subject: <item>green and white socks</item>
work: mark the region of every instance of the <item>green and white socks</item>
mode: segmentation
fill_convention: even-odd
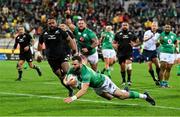
[[[129,98],[139,98],[146,99],[147,97],[147,95],[140,93],[139,93],[135,91],[130,91],[129,94]]]

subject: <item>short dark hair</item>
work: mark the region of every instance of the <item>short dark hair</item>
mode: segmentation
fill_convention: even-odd
[[[72,61],[78,60],[79,63],[82,63],[82,60],[80,56],[73,56],[72,60],[74,60]]]

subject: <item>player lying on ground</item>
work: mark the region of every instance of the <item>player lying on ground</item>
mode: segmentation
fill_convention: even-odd
[[[81,84],[81,88],[80,89],[74,96],[65,98],[63,102],[70,103],[78,99],[86,93],[89,87],[92,87],[96,93],[100,96],[109,100],[110,100],[114,97],[118,98],[119,99],[138,98],[144,99],[145,100],[150,103],[150,104],[155,105],[155,103],[154,99],[150,97],[150,95],[146,92],[143,94],[133,91],[128,91],[119,89],[110,79],[110,78],[105,75],[98,73],[97,73],[87,66],[83,64],[82,63],[81,57],[77,56],[74,56],[72,59],[72,66],[69,70],[65,79],[64,80],[64,84],[65,84],[72,87],[77,87],[78,84]],[[76,77],[68,78],[71,76],[78,76]]]

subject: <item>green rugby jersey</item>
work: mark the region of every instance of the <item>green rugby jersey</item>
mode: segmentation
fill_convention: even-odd
[[[105,79],[105,77],[101,74],[94,71],[89,67],[83,64],[82,69],[81,67],[80,73],[81,74],[77,75],[78,73],[76,73],[76,71],[72,68],[70,68],[70,69],[67,74],[67,75],[72,74],[79,76],[78,77],[78,81],[80,81],[82,83],[90,83],[90,87],[95,88],[99,88],[104,83]]]
[[[91,48],[92,43],[92,39],[97,39],[97,37],[95,33],[91,30],[87,28],[85,28],[81,33],[77,27],[76,27],[74,31],[75,38],[77,42],[78,48],[82,53],[82,54],[87,55],[91,55],[95,53],[96,52],[96,48]],[[80,50],[82,50],[82,48],[87,48],[88,49],[88,53],[84,53]]]
[[[175,49],[175,45],[174,44],[176,40],[176,34],[172,32],[168,33],[170,34],[165,34],[165,32],[163,32],[160,34],[160,38],[162,38],[163,42],[161,44],[160,48],[160,52],[164,53],[168,53],[173,54]]]
[[[102,35],[100,36],[104,37],[103,41],[102,42],[102,49],[113,49],[112,43],[114,39],[114,34],[110,32],[102,32]]]

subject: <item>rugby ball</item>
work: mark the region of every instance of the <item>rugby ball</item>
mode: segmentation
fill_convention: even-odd
[[[69,74],[65,77],[68,77],[66,79],[67,81],[67,85],[72,86],[70,87],[74,88],[78,87],[78,79],[76,75],[72,74]]]

